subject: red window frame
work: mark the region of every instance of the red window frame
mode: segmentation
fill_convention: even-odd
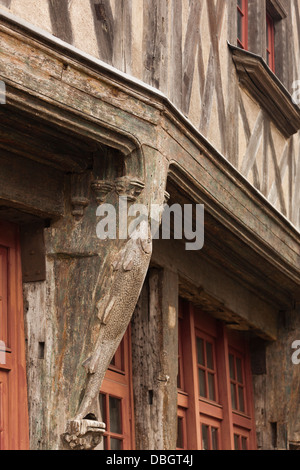
[[[97,450],[134,450],[135,446],[133,406],[132,380],[131,357],[131,331],[129,326],[115,354],[107,371],[100,390],[99,399],[100,408],[102,413],[102,418],[106,425],[106,430],[104,434],[102,443],[98,446]],[[114,412],[118,415],[114,417],[119,421],[118,429],[114,429],[112,417],[112,404],[118,404],[120,408]],[[120,449],[113,447],[118,444],[120,445]]]
[[[237,3],[237,45],[243,49],[247,50],[248,48],[248,0],[238,0]]]
[[[183,450],[187,449],[187,430],[186,415],[186,411],[184,408],[178,407],[177,418],[177,437],[176,450]]]
[[[181,362],[179,383],[184,384],[183,388],[178,388],[178,416],[181,420],[181,434],[185,436],[185,440],[181,439],[181,445],[178,449],[191,450],[199,450],[203,449],[212,450],[256,449],[256,439],[253,402],[251,368],[248,347],[241,333],[230,330],[221,322],[203,312],[188,302],[180,299],[179,304],[179,347]],[[205,393],[200,393],[201,386],[204,382],[203,375],[201,381],[199,377],[199,370],[204,370],[206,379],[208,373],[214,373],[215,396],[209,395],[207,387]],[[212,358],[209,365],[206,357],[202,358],[196,343],[198,338],[202,338],[205,352],[205,345],[209,343],[212,347]],[[230,373],[230,354],[234,359],[234,373]],[[233,407],[232,392],[243,398],[235,400],[237,405]]]
[[[218,402],[218,394],[217,379],[215,346],[215,342],[214,338],[197,329],[196,330],[197,363],[199,382],[199,395],[202,399],[206,399],[213,402]]]
[[[271,15],[267,12],[266,19],[266,60],[269,67],[274,73],[275,71],[275,24],[274,20]]]

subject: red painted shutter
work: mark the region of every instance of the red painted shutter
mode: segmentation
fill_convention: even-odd
[[[0,221],[0,450],[20,450],[29,448],[26,373],[24,327],[23,314],[22,287],[19,236],[18,227],[6,222]]]

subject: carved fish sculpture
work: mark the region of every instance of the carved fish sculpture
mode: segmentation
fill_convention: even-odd
[[[113,265],[113,278],[110,284],[110,291],[99,303],[98,317],[102,323],[94,352],[84,363],[88,373],[87,384],[77,415],[75,419],[83,419],[87,416],[93,415],[99,420],[99,409],[98,398],[101,385],[107,369],[116,350],[128,326],[143,285],[149,265],[152,252],[152,243],[151,236],[146,240],[139,238],[135,239],[134,232],[130,239],[125,243]]]

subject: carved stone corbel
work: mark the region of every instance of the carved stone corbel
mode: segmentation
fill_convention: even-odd
[[[132,172],[124,173],[127,167],[123,168],[121,164],[111,165],[113,159],[109,153],[103,152],[103,160],[95,158],[96,166],[91,172],[88,187],[95,194],[95,200],[91,201],[95,210],[87,211],[80,227],[80,239],[74,241],[72,246],[81,256],[72,260],[63,259],[55,264],[64,296],[59,321],[63,325],[58,331],[58,339],[61,362],[74,371],[74,381],[68,407],[68,422],[60,426],[61,445],[66,449],[93,449],[99,444],[104,426],[98,425],[102,420],[99,399],[99,392],[108,367],[125,333],[135,308],[148,270],[152,253],[150,213],[148,215],[148,234],[138,225],[127,238],[99,240],[96,230],[96,203],[102,204],[111,191],[115,193],[107,198],[114,207],[116,215],[122,210],[120,198],[125,198],[131,204],[139,197],[140,202],[148,208],[153,204],[162,205],[165,198],[164,191],[166,180],[167,168],[156,165],[147,172]],[[62,252],[66,242],[65,232],[50,232],[51,248],[57,252]],[[145,189],[144,174],[152,175],[156,170],[155,185],[160,180],[159,191],[154,190],[153,180],[147,181],[147,190]],[[63,394],[60,387],[54,400],[56,408],[61,407],[59,399]],[[91,252],[98,255],[88,258],[81,255]],[[159,154],[147,149],[153,158],[161,156]],[[73,330],[78,332],[79,324],[82,335],[73,336]],[[76,294],[70,293],[70,284],[75,290]],[[130,216],[124,214],[129,226]],[[70,236],[74,229],[73,224],[70,228]],[[87,315],[82,315],[83,306]],[[65,350],[66,338],[69,342]],[[91,225],[95,223],[95,231]]]
[[[114,190],[115,186],[114,182],[105,180],[96,179],[91,183],[91,187],[95,195],[96,200],[98,205],[99,205],[104,202],[107,195],[113,190]]]
[[[84,173],[82,174],[73,174],[71,178],[71,198],[72,214],[77,221],[81,220],[84,214],[84,209],[88,206],[90,202],[89,197],[88,190],[90,175],[89,173]]]
[[[97,399],[102,381],[108,366],[126,330],[139,296],[148,269],[152,251],[152,242],[149,229],[149,239],[131,238],[125,243],[119,252],[115,261],[112,271],[112,275],[109,280],[110,287],[109,292],[98,304],[98,317],[102,324],[92,355],[85,360],[83,364],[87,372],[87,381],[84,394],[77,414],[74,420],[81,420],[88,415],[98,415],[98,410]]]
[[[89,200],[86,198],[77,196],[73,196],[71,199],[72,209],[72,215],[74,216],[75,220],[79,221],[83,216],[84,214],[84,210],[89,204]]]
[[[93,449],[99,445],[102,437],[105,431],[105,424],[101,422],[87,419],[80,420],[72,420],[67,422],[66,432],[62,436],[64,442],[66,446],[72,450],[89,450]]]
[[[145,185],[142,181],[136,178],[133,178],[129,176],[122,176],[124,177],[116,178],[115,183],[116,191],[120,198],[121,197],[126,197],[129,202],[134,202],[144,189]]]

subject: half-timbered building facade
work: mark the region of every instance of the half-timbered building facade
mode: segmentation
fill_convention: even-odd
[[[217,450],[294,449],[300,447],[300,372],[297,351],[300,339],[300,0],[0,0],[0,439],[0,449]],[[177,237],[173,220],[169,236],[154,236],[149,227],[148,237],[99,236],[100,209],[105,204],[129,224],[122,202],[150,209],[166,205],[183,211],[190,206],[194,233],[198,224],[196,206],[204,206],[204,244],[198,249],[186,249],[192,234]]]

